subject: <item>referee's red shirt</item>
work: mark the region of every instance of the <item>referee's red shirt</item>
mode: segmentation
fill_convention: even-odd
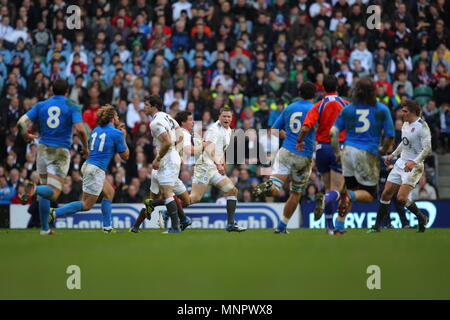
[[[317,142],[322,143],[330,143],[330,139],[329,134],[332,127],[340,112],[349,102],[339,97],[338,97],[336,93],[327,93],[322,100],[316,103],[308,113],[303,124],[308,126],[309,128],[313,128],[318,121],[318,126],[316,132],[316,138]],[[345,129],[339,134],[339,141],[341,142],[345,140]]]

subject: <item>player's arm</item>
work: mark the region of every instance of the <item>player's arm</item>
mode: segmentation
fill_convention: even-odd
[[[165,131],[156,138],[161,142],[161,147],[158,154],[156,158],[157,162],[160,162],[165,155],[166,155],[172,144],[172,142],[168,132],[166,131]]]
[[[334,152],[336,155],[337,157],[340,153],[339,138],[340,131],[338,127],[334,126],[333,126],[330,131],[330,142]]]
[[[123,137],[119,137],[119,144],[118,151],[119,149],[119,154],[122,160],[126,160],[125,161],[129,159],[129,149],[126,143],[126,139],[127,133],[125,129],[125,125],[123,124],[121,124],[118,129],[122,131]],[[125,148],[125,151],[121,151],[124,150]]]
[[[401,152],[403,148],[403,144],[401,142],[394,151],[389,155],[388,155],[384,161],[384,162],[387,167],[392,160],[394,158],[401,154]],[[380,152],[381,154],[381,151]]]
[[[319,112],[317,107],[313,105],[313,107],[307,114],[305,118],[305,120],[301,128],[300,133],[297,138],[297,144],[296,149],[299,151],[303,151],[303,147],[304,145],[303,141],[306,136],[310,130],[310,129],[314,127],[318,120],[319,116]]]
[[[285,139],[286,137],[286,131],[284,130],[285,126],[284,116],[285,112],[285,110],[283,110],[273,125],[270,129],[272,130],[274,129],[279,130],[279,136],[281,139]]]
[[[86,158],[89,156],[88,141],[88,136],[83,122],[76,122],[78,123],[74,123],[74,126],[76,131],[79,136],[83,146],[82,153],[83,153],[83,157]]]
[[[384,106],[385,119],[384,122],[383,127],[384,137],[382,141],[381,147],[379,148],[379,152],[381,155],[385,155],[394,142],[395,134],[395,130],[393,122],[392,117],[388,108]]]
[[[29,133],[28,130],[29,124],[33,123],[32,122],[28,116],[29,115],[25,114],[21,116],[17,123],[17,126],[19,131],[23,138],[27,143],[31,143],[33,140],[37,138],[37,136]]]

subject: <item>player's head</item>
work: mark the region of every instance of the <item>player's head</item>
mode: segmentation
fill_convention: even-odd
[[[193,120],[192,113],[188,111],[181,111],[183,112],[178,112],[175,118],[179,125],[189,131],[192,131],[193,126],[194,122]]]
[[[156,95],[149,95],[151,96],[146,96],[144,99],[144,112],[148,115],[152,115],[152,116],[159,111],[162,111],[164,106],[161,97],[160,97]]]
[[[117,127],[119,124],[119,120],[118,115],[115,109],[112,105],[108,104],[102,107],[101,107],[97,113],[97,125],[102,126],[104,126],[111,123],[112,124]]]
[[[233,114],[233,110],[231,108],[227,107],[221,107],[219,111],[219,120],[222,126],[224,126],[226,129],[229,128],[229,127],[231,123]]]
[[[376,106],[376,86],[374,81],[370,78],[364,77],[357,82],[353,91],[352,102],[356,104],[360,104],[368,106]]]
[[[422,110],[420,106],[416,101],[408,100],[407,101],[401,104],[403,120],[405,121],[412,122],[418,119],[416,118],[421,116],[421,114]]]
[[[324,80],[323,83],[325,92],[328,93],[336,92],[338,83],[337,78],[333,75],[327,75]]]
[[[54,80],[52,84],[52,88],[54,95],[64,95],[67,93],[68,89],[68,84],[66,80],[61,78]]]
[[[311,82],[307,81],[302,84],[299,89],[300,97],[305,100],[309,100],[314,99],[316,91],[316,89],[315,85]]]

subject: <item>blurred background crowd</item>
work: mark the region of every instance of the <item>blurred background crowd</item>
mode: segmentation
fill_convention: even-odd
[[[143,96],[156,93],[162,97],[168,113],[175,115],[178,111],[191,110],[195,121],[200,121],[204,130],[216,120],[220,107],[227,105],[235,111],[231,128],[254,129],[269,128],[288,104],[298,98],[298,89],[303,81],[312,81],[317,87],[317,100],[323,95],[323,75],[336,74],[339,82],[338,95],[349,98],[355,82],[361,77],[370,76],[377,82],[377,99],[390,107],[396,128],[396,143],[400,142],[402,121],[398,106],[404,99],[416,99],[423,108],[423,115],[432,130],[433,152],[449,153],[450,121],[450,34],[448,29],[450,20],[450,2],[443,0],[253,0],[200,0],[196,1],[140,0],[87,0],[81,1],[45,0],[0,0],[0,204],[17,203],[25,180],[39,181],[35,163],[36,145],[26,145],[15,127],[17,119],[38,101],[49,98],[51,81],[60,77],[68,80],[70,87],[68,96],[83,107],[83,119],[89,129],[96,127],[96,111],[106,103],[114,104],[129,133],[130,161],[124,162],[116,155],[109,168],[107,178],[115,187],[115,202],[137,203],[147,196],[150,184],[151,164],[155,154],[148,126],[149,120],[143,112]],[[262,166],[256,158],[254,164],[230,165],[228,171],[240,191],[239,201],[252,202],[251,189],[268,176],[261,173]],[[81,146],[79,138],[74,135],[70,171],[58,202],[63,203],[78,199],[81,192],[80,170],[83,160],[79,153]],[[435,162],[431,156],[427,161],[426,173],[413,194],[418,199],[434,199],[439,196],[434,186]],[[320,178],[314,169],[304,197],[305,201],[314,201],[316,192],[322,188]],[[70,14],[65,11],[72,4],[79,5],[81,12],[80,29],[67,29]],[[377,30],[368,25],[367,7],[373,4],[381,5],[381,19]],[[267,140],[275,139],[267,135],[248,135],[246,143],[247,148],[267,148]],[[191,182],[192,168],[186,164],[179,175],[189,189]],[[220,201],[220,192],[212,187],[202,201]],[[264,201],[285,201],[286,192],[276,199],[269,198]],[[385,167],[379,180],[383,184],[388,174]]]

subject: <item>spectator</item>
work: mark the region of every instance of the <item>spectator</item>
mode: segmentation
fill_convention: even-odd
[[[7,183],[6,177],[4,176],[0,176],[0,205],[6,205],[10,204],[12,200],[16,193],[15,189]]]
[[[422,200],[436,200],[437,198],[437,193],[435,188],[427,182],[427,180],[425,174],[423,174],[420,179],[418,184],[417,185],[411,192],[411,198],[413,201]]]

